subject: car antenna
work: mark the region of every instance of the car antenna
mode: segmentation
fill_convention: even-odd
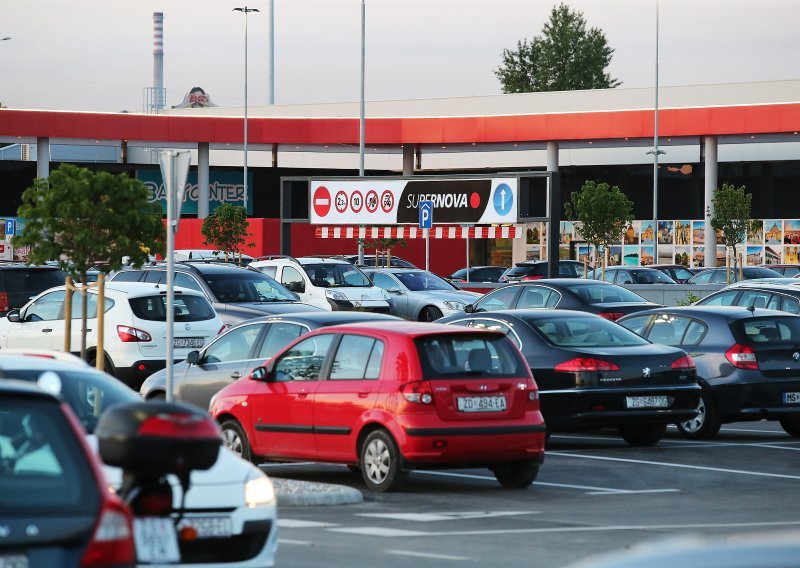
[[[754,316],[754,314],[755,308],[754,303],[751,303],[746,309],[751,312],[751,315]]]

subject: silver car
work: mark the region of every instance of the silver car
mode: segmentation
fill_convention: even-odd
[[[465,306],[472,303],[482,295],[472,292],[464,291],[431,272],[417,269],[383,268],[381,269],[362,269],[375,285],[386,290],[390,295],[390,313],[408,320],[419,321],[433,321],[447,315],[452,315],[464,311]]]

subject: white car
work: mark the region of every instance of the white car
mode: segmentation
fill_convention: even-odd
[[[136,390],[147,376],[166,366],[166,288],[148,283],[110,282],[105,285],[104,348],[106,360],[104,369]],[[18,310],[11,310],[4,318],[0,318],[0,349],[63,349],[65,329],[64,317],[65,287],[61,286],[44,291]],[[203,294],[194,290],[175,288],[173,348],[174,361],[184,360],[189,352],[203,347],[224,330],[225,326]],[[87,330],[86,345],[91,361],[97,356],[97,288],[89,288],[87,296]],[[72,304],[72,322],[71,351],[78,352],[81,344],[81,320],[82,302],[80,293],[74,293]]]
[[[390,314],[389,294],[384,290],[375,286],[363,272],[354,265],[341,259],[314,257],[276,257],[252,262],[250,266],[274,278],[300,297],[302,301],[327,310],[358,310]]]
[[[197,538],[179,540],[181,563],[194,568],[214,566],[247,567],[273,566],[278,545],[277,512],[275,491],[271,481],[263,471],[222,446],[215,465],[209,470],[191,472],[190,487],[183,505],[185,513],[178,528],[190,527],[197,531]],[[93,433],[101,413],[112,405],[142,401],[139,395],[116,379],[87,365],[36,356],[5,355],[0,351],[0,372],[3,378],[24,380],[37,383],[41,387],[62,397],[72,409],[87,431],[87,441],[97,451],[97,440]],[[121,486],[122,472],[117,468],[104,466],[105,477],[113,489]],[[174,508],[181,508],[182,489],[177,477],[170,476]]]

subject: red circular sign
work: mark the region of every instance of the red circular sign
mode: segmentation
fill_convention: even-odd
[[[394,198],[393,194],[390,190],[386,190],[382,192],[380,200],[381,209],[386,213],[390,213],[393,208],[394,204]]]
[[[364,204],[363,194],[357,190],[351,194],[350,199],[350,206],[353,212],[358,213],[362,208]]]
[[[366,195],[365,202],[366,208],[369,213],[373,213],[377,210],[378,206],[378,196],[376,191],[370,190]]]
[[[315,191],[313,195],[313,206],[315,214],[321,217],[325,217],[330,210],[331,204],[331,198],[329,190],[324,186],[319,186]]]
[[[339,213],[343,213],[347,210],[348,199],[347,195],[343,190],[339,190],[336,195],[334,204],[337,212]]]
[[[480,196],[477,192],[473,192],[470,197],[470,206],[473,208],[478,208],[480,204]]]

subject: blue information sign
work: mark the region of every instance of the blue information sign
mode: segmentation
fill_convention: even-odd
[[[433,201],[419,201],[419,228],[424,229],[428,229],[432,228],[433,206]]]
[[[5,223],[5,234],[8,235],[14,235],[15,233],[15,219],[7,219]]]

